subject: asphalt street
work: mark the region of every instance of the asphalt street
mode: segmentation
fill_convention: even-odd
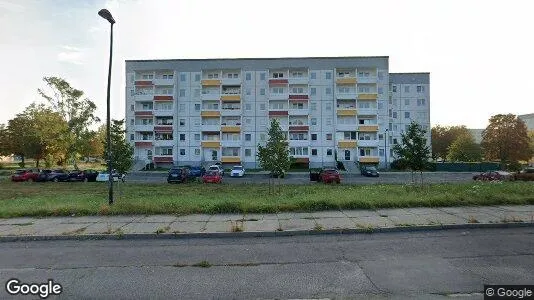
[[[381,183],[406,184],[411,182],[411,177],[410,173],[392,173],[381,173],[379,178],[362,176],[359,174],[342,174],[342,183],[351,184],[374,184]],[[424,173],[423,180],[428,183],[449,183],[468,182],[473,180],[472,177],[475,173],[463,172],[451,172],[447,173],[430,172]],[[126,179],[128,182],[141,183],[166,183],[167,173],[143,172],[135,172],[137,173],[128,174]],[[268,175],[260,174],[248,174],[241,178],[227,176],[226,174],[223,178],[223,183],[235,184],[238,183],[268,183],[269,179]],[[316,184],[316,182],[310,182],[308,173],[300,174],[287,174],[282,181],[286,184]],[[419,174],[416,174],[416,180],[420,180]]]
[[[320,298],[347,297],[359,299],[377,299],[385,297],[396,299],[447,299],[451,296],[460,295],[470,299],[482,299],[483,284],[532,284],[534,278],[534,228],[517,228],[513,229],[488,229],[336,235],[322,235],[262,238],[209,238],[187,239],[4,242],[0,244],[0,280],[4,286],[8,279],[16,278],[25,283],[46,282],[49,278],[62,285],[62,295],[49,299],[227,299]],[[8,295],[4,287],[0,293],[2,299],[25,299]],[[194,266],[203,260],[208,267]]]

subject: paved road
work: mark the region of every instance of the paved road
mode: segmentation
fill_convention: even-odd
[[[301,236],[295,237],[219,239],[133,240],[10,242],[0,243],[0,283],[14,277],[26,282],[43,282],[50,278],[62,284],[64,292],[61,298],[78,299],[192,299],[313,298],[344,297],[367,299],[375,296],[402,299],[442,299],[445,295],[468,294],[471,299],[482,299],[483,284],[526,284],[534,282],[534,228],[517,228],[513,229],[456,230],[428,232]],[[191,266],[204,260],[213,266],[207,268]],[[10,298],[2,287],[0,299]]]
[[[342,182],[350,184],[365,184],[388,183],[406,184],[411,182],[411,174],[402,172],[404,173],[383,173],[377,178],[364,177],[359,174],[346,174],[342,175]],[[466,182],[472,181],[472,177],[474,173],[462,173],[458,172],[444,173],[433,173],[424,173],[423,180],[430,183],[443,183]],[[166,173],[138,172],[127,175],[127,182],[144,183],[166,183]],[[267,175],[259,174],[249,174],[242,178],[234,178],[227,176],[224,177],[223,182],[230,183],[268,183],[269,179]],[[288,174],[282,181],[287,184],[313,184],[316,182],[310,182],[308,173],[300,174]],[[420,176],[415,179],[419,180]]]

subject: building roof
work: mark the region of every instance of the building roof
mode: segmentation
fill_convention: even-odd
[[[164,62],[183,61],[183,62],[190,61],[212,61],[243,60],[276,60],[299,59],[349,59],[372,58],[384,58],[388,59],[390,56],[339,56],[335,57],[282,57],[260,58],[251,57],[247,58],[219,58],[185,59],[159,59],[137,60],[124,60],[127,62],[155,62],[160,61]]]
[[[413,73],[390,73],[389,75],[390,83],[397,84],[409,84],[413,83],[428,84],[430,83],[430,73],[428,72],[415,72]]]

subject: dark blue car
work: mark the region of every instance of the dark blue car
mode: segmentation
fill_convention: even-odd
[[[190,167],[190,172],[189,176],[192,177],[202,177],[205,173],[206,171],[204,167],[194,166],[192,167]]]

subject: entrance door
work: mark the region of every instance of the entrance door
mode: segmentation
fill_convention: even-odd
[[[218,159],[218,151],[216,150],[212,150],[212,159],[213,161],[217,161]]]
[[[349,150],[345,150],[344,152],[345,156],[345,160],[348,161],[352,160],[351,159],[351,151]]]
[[[152,160],[153,157],[152,150],[146,150],[147,158],[148,160]]]

